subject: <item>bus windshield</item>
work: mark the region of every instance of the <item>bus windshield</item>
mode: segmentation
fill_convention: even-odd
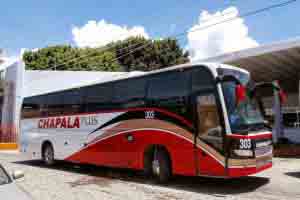
[[[241,102],[237,103],[235,91],[236,83],[230,81],[228,82],[222,82],[222,86],[225,102],[227,109],[229,122],[231,127],[231,131],[234,133],[245,134],[251,131],[261,130],[264,126],[264,121],[256,100],[246,95],[246,99]],[[236,77],[246,88],[249,88],[250,80],[249,74],[240,71],[229,69],[221,69],[218,74],[225,75],[232,75]],[[245,92],[249,94],[249,91]]]

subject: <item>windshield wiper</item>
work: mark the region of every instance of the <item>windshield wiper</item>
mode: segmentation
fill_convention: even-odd
[[[271,128],[271,130],[273,129],[264,122],[263,122],[261,123],[254,124],[249,126],[249,131],[260,131],[266,129],[270,130]]]
[[[241,134],[247,134],[251,129],[252,128],[247,125],[244,124],[239,126],[235,128],[234,127],[235,131],[233,132],[237,132]]]

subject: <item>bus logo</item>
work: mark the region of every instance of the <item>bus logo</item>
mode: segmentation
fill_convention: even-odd
[[[154,119],[155,117],[155,112],[153,111],[145,111],[145,119]]]
[[[79,117],[75,117],[73,120],[71,117],[56,117],[52,118],[40,119],[38,122],[38,128],[44,129],[57,128],[80,128],[80,119]]]

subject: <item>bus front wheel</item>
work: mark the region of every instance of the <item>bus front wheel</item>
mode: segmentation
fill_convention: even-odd
[[[51,144],[52,143],[48,143],[48,142],[44,144],[42,150],[42,157],[45,164],[49,166],[54,164],[54,150]]]

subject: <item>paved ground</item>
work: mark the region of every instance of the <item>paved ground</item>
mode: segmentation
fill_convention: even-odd
[[[85,166],[78,166],[66,163],[59,163],[55,167],[49,168],[44,167],[40,161],[30,161],[26,160],[19,155],[10,152],[0,153],[0,161],[9,171],[16,170],[23,170],[25,173],[25,178],[18,181],[18,185],[31,194],[34,199],[39,200],[68,200],[121,199],[134,200],[155,199],[164,200],[173,199],[177,200],[182,199],[189,200],[203,199],[207,200],[218,199],[247,199],[252,200],[259,199],[278,200],[286,199],[290,200],[295,199],[300,199],[300,159],[274,159],[275,165],[272,169],[255,176],[232,180],[227,180],[193,177],[176,177],[166,186],[157,185],[152,180],[148,180],[135,171],[123,170]]]

